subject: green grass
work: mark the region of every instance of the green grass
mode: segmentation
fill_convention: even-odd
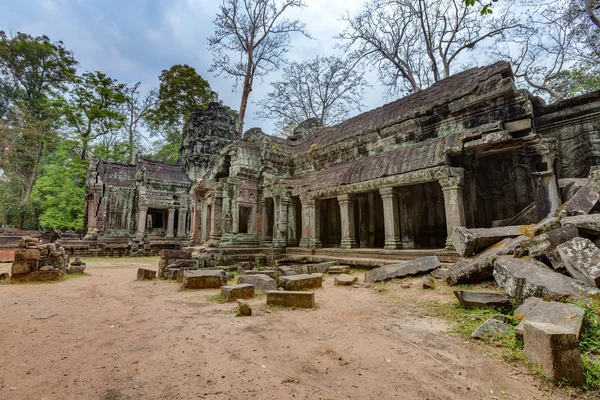
[[[365,273],[369,271],[368,269],[356,268],[351,268],[350,271],[351,274],[358,274]]]
[[[220,294],[216,294],[208,297],[207,298],[208,301],[217,303],[222,304],[227,302],[225,298],[225,297]]]
[[[50,284],[55,284],[73,279],[84,277],[90,277],[93,275],[86,273],[81,274],[63,274],[62,280],[39,281],[12,281],[9,279],[0,281],[0,285],[27,285]]]
[[[587,383],[585,389],[588,391],[600,391],[600,301],[596,300],[587,306],[582,303],[578,303],[578,305],[585,307],[586,311],[584,317],[584,322],[578,347],[581,353],[584,366],[584,371]]]
[[[468,309],[463,307],[458,303],[453,302],[451,303],[430,303],[426,313],[432,316],[444,319],[452,323],[452,327],[453,332],[464,338],[470,338],[471,333],[478,327],[495,314],[502,314],[502,311],[492,308],[488,308],[480,309],[476,308]]]

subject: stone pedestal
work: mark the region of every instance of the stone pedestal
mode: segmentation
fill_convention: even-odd
[[[139,238],[143,238],[145,233],[146,225],[146,217],[147,215],[148,207],[140,207],[138,214],[138,220],[136,237]]]
[[[414,249],[415,245],[414,243],[413,222],[411,211],[411,199],[410,190],[406,187],[397,189],[399,201],[400,227],[401,243],[402,249]]]
[[[465,215],[463,197],[463,183],[462,177],[456,176],[438,180],[441,185],[444,197],[446,219],[447,231],[447,236],[446,247],[452,247],[452,235],[456,226],[465,226]]]
[[[399,249],[402,247],[400,235],[398,204],[398,200],[392,187],[385,187],[379,189],[383,202],[384,219],[385,241],[384,249]]]
[[[340,248],[353,248],[357,247],[355,236],[354,205],[354,201],[348,194],[337,196],[340,208],[341,224],[341,230],[342,238]]]
[[[302,238],[300,242],[300,247],[311,248],[321,248],[320,233],[320,205],[318,200],[313,198],[304,197],[301,198],[302,208]]]

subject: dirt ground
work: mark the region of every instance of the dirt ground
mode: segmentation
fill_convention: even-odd
[[[250,300],[254,316],[236,318],[237,304],[219,304],[209,300],[218,290],[183,290],[173,281],[135,281],[137,268],[141,266],[156,268],[158,258],[87,260],[89,275],[51,284],[0,284],[0,399],[259,399],[568,399],[566,392],[543,383],[525,367],[502,363],[498,349],[450,334],[450,327],[445,321],[426,316],[423,310],[433,302],[455,301],[449,289],[440,283],[435,291],[422,290],[417,279],[411,288],[405,290],[398,281],[385,284],[383,293],[374,288],[335,287],[332,275],[325,278],[323,288],[315,290],[318,308],[309,310],[271,309],[265,306],[265,295]]]

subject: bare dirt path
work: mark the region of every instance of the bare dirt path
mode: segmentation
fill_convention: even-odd
[[[316,291],[318,308],[313,310],[268,309],[263,295],[251,300],[255,315],[248,317],[235,317],[236,303],[217,304],[208,300],[217,290],[181,291],[177,283],[169,281],[135,281],[137,266],[157,267],[157,259],[106,259],[90,262],[88,271],[92,276],[75,278],[55,284],[0,285],[0,399],[271,399],[505,399],[568,398],[564,392],[546,387],[525,371],[505,364],[488,347],[450,335],[445,321],[421,316],[420,309],[431,300],[453,301],[448,290],[424,291],[416,285],[404,290],[399,283],[388,283],[383,294],[371,288],[334,287],[332,276],[325,279],[324,288]]]

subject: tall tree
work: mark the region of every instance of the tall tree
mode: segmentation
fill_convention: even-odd
[[[317,118],[325,125],[335,124],[344,120],[352,110],[361,107],[361,99],[364,93],[367,83],[362,74],[353,68],[353,64],[336,56],[324,57],[318,56],[312,59],[301,62],[293,62],[283,70],[282,80],[272,83],[272,91],[267,94],[265,99],[260,101],[258,115],[263,118],[277,120],[277,125],[281,130],[290,123],[298,124],[309,118]]]
[[[243,132],[243,127],[249,96],[252,90],[255,78],[263,76],[274,70],[278,69],[290,47],[290,41],[292,33],[299,33],[309,37],[305,30],[305,25],[298,20],[287,20],[283,15],[290,8],[306,6],[303,0],[222,0],[219,13],[214,21],[215,27],[215,34],[209,38],[209,47],[213,54],[213,63],[210,71],[236,78],[236,83],[242,82],[242,93],[238,117],[237,128],[239,132]]]
[[[414,93],[446,77],[455,72],[455,65],[464,62],[464,55],[486,41],[490,41],[501,37],[504,33],[518,26],[518,22],[507,11],[498,16],[489,16],[484,20],[474,8],[464,6],[461,0],[370,0],[356,16],[346,15],[343,19],[347,24],[347,28],[338,36],[343,42],[342,47],[357,59],[378,67],[381,80],[394,93],[404,90]]]
[[[126,117],[124,128],[127,135],[128,151],[127,163],[133,163],[135,150],[140,148],[141,144],[140,141],[142,134],[142,127],[147,116],[150,112],[156,106],[157,98],[156,90],[152,90],[145,95],[140,91],[141,82],[138,82],[125,90],[126,98],[123,113]]]
[[[200,76],[193,67],[186,65],[174,65],[168,70],[163,70],[159,78],[160,82],[155,107],[148,110],[145,117],[153,135],[161,137],[157,142],[158,148],[153,157],[164,161],[175,162],[178,158],[178,150],[180,145],[182,129],[187,118],[195,109],[205,109],[209,102],[217,101],[217,95],[210,87],[209,83]]]

